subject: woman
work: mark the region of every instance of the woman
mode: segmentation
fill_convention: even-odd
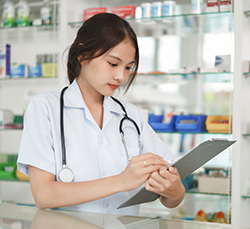
[[[18,169],[29,176],[31,188],[36,205],[40,208],[50,208],[67,207],[67,209],[98,212],[135,215],[139,214],[139,206],[116,209],[119,205],[137,192],[144,183],[146,189],[161,195],[160,199],[163,205],[170,208],[178,206],[183,199],[185,191],[176,168],[166,169],[168,163],[163,159],[172,160],[173,156],[147,123],[141,111],[133,105],[128,103],[115,101],[111,97],[115,91],[125,83],[127,91],[134,80],[138,69],[139,55],[137,40],[136,36],[129,24],[124,20],[113,14],[103,13],[94,16],[85,22],[79,30],[75,40],[70,48],[68,58],[68,75],[70,84],[63,96],[63,106],[65,142],[67,161],[67,166],[74,174],[73,182],[60,182],[60,173],[62,169],[62,153],[60,127],[60,92],[49,92],[38,95],[33,98],[27,108],[25,115],[23,135],[21,141],[18,162]],[[141,147],[138,146],[138,135],[134,123],[126,119],[122,125],[126,142],[126,151],[120,137],[119,126],[126,112],[137,124],[141,135]],[[124,106],[125,112],[121,106]]]

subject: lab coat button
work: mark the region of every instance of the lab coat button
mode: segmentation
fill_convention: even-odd
[[[108,202],[106,202],[106,207],[109,207],[110,203]]]
[[[101,175],[102,173],[103,177],[105,175],[105,171],[102,171]]]
[[[99,144],[103,144],[104,142],[105,141],[101,138],[99,142],[101,143]]]

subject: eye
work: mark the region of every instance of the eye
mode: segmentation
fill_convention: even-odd
[[[124,69],[131,71],[133,70],[133,66],[130,67],[128,66]]]
[[[118,65],[110,62],[108,62],[110,66],[115,67]]]

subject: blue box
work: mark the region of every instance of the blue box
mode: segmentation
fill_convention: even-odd
[[[207,132],[206,126],[205,124],[207,116],[208,115],[178,115],[175,121],[175,127],[178,132],[197,132],[195,133],[202,132]]]
[[[149,118],[149,124],[155,131],[162,132],[174,132],[175,130],[175,123],[176,115],[172,115],[170,123],[162,123],[162,121],[164,117],[164,115],[155,115],[151,114]]]

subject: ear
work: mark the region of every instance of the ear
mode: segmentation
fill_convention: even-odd
[[[86,64],[85,63],[85,60],[84,59],[80,54],[77,58],[79,63],[82,65]]]
[[[79,63],[82,65],[85,63],[84,58],[82,55],[79,55],[77,58]],[[84,46],[84,44],[82,43],[77,44],[80,46]]]

